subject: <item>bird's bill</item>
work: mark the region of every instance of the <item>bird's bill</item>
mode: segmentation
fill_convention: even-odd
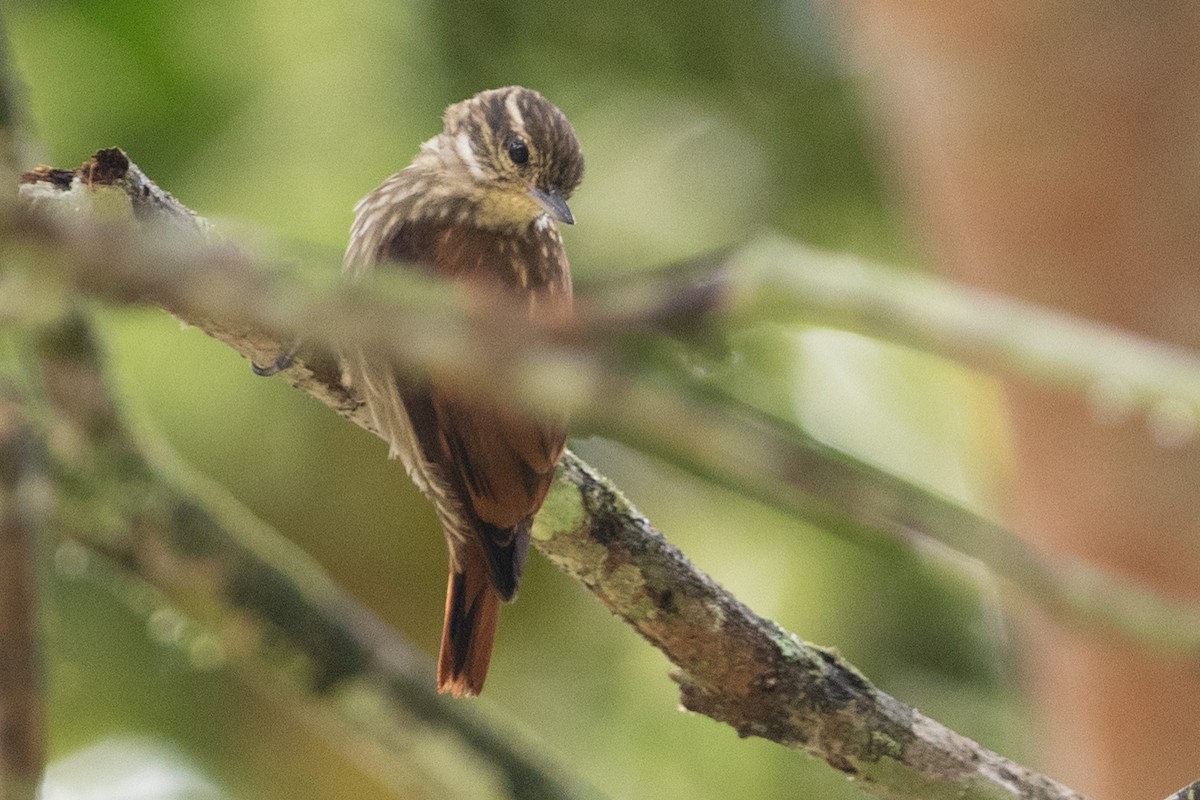
[[[533,198],[549,216],[558,221],[567,224],[574,224],[574,218],[565,198],[560,191],[556,189],[544,190],[537,187],[530,188],[530,194]]]

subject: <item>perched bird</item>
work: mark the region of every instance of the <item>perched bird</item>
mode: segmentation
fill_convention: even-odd
[[[467,285],[472,291],[493,292],[520,303],[532,318],[561,318],[571,313],[572,287],[569,266],[555,222],[574,223],[567,201],[582,179],[584,164],[574,130],[562,112],[534,90],[515,86],[482,92],[445,110],[443,132],[423,144],[413,162],[358,202],[343,271],[355,278],[392,265],[419,269]],[[458,696],[479,694],[487,674],[501,602],[514,599],[528,551],[531,520],[543,503],[565,444],[565,425],[533,420],[426,379],[397,375],[386,358],[350,347],[342,355],[344,373],[365,402],[378,432],[390,443],[390,456],[400,458],[412,480],[434,505],[448,542],[450,568],[438,674],[438,690]]]

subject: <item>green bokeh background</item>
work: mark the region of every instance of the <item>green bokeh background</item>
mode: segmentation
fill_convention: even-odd
[[[486,2],[473,4],[363,0],[329,3],[270,0],[7,0],[2,10],[45,162],[71,168],[100,147],[120,145],[150,176],[193,208],[265,250],[295,257],[297,269],[336,269],[356,202],[437,132],[442,108],[481,89],[519,82],[541,90],[572,118],[588,160],[588,174],[572,205],[579,223],[563,233],[579,285],[736,243],[764,229],[894,262],[914,262],[903,219],[886,199],[886,167],[875,152],[830,20],[807,2]],[[423,649],[436,652],[444,597],[445,553],[434,515],[378,441],[277,381],[257,379],[233,352],[155,311],[104,311],[101,316],[117,383],[137,421],[165,437],[183,458],[300,545],[351,591]],[[868,552],[608,441],[585,438],[572,446],[611,478],[698,564],[758,611],[813,642],[836,646],[883,688],[989,746],[1018,758],[1028,756],[1005,631],[987,582],[915,554]],[[531,735],[583,777],[617,798],[859,797],[861,793],[824,765],[677,710],[667,662],[570,581],[534,555],[518,603],[506,610],[483,704]],[[72,580],[67,571],[54,579],[46,604],[51,659],[52,745],[56,759],[116,736],[164,747],[175,767],[202,775],[231,796],[251,798],[383,797],[391,796],[260,691],[223,668],[203,669],[95,582]],[[843,448],[989,512],[1004,437],[991,386],[946,364],[847,334],[798,326],[742,333],[715,378]]]

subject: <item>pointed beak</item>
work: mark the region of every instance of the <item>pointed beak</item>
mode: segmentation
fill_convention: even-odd
[[[574,224],[574,218],[562,193],[557,189],[544,190],[533,186],[530,190],[530,194],[549,216],[558,221],[567,224]]]

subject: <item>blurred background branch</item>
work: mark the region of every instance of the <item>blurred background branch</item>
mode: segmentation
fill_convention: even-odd
[[[582,326],[603,334],[712,333],[714,325],[726,334],[748,326],[775,323],[836,328],[909,347],[999,375],[1071,391],[1092,401],[1098,419],[1113,425],[1140,414],[1150,417],[1179,416],[1179,436],[1188,434],[1187,418],[1200,419],[1200,352],[1008,296],[869,261],[861,256],[829,252],[776,235],[762,236],[748,244],[680,264],[669,270],[587,284]]]
[[[999,375],[1074,392],[1094,402],[1096,415],[1110,425],[1140,414],[1153,417],[1181,416],[1179,435],[1187,435],[1200,417],[1200,354],[1196,350],[1068,314],[1038,304],[917,273],[871,264],[859,256],[829,253],[779,238],[769,239],[736,254],[728,266],[731,322],[797,321],[843,329],[921,350]]]

